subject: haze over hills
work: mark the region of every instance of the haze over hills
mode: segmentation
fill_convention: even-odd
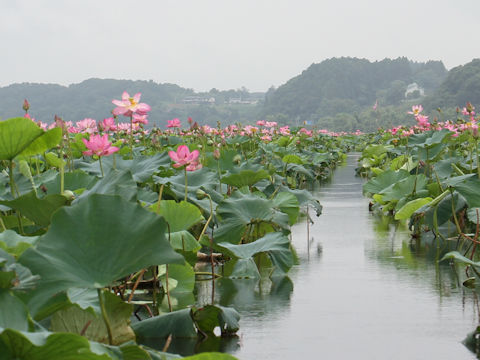
[[[265,93],[250,93],[246,88],[223,91],[215,89],[202,93],[173,84],[161,84],[150,81],[141,81],[102,79],[90,79],[68,86],[25,83],[0,87],[0,118],[5,119],[23,114],[21,107],[25,97],[31,103],[31,116],[46,122],[52,122],[55,113],[68,121],[78,121],[87,117],[99,120],[109,116],[113,108],[112,99],[119,99],[124,89],[132,95],[137,92],[142,92],[142,101],[151,105],[150,124],[164,127],[167,120],[179,117],[185,127],[187,118],[191,117],[201,125],[217,126],[218,121],[223,126],[236,122],[251,123],[260,118],[294,126],[305,124],[337,131],[374,130],[380,126],[394,126],[414,121],[405,113],[411,105],[421,103],[435,117],[434,110],[439,107],[445,110],[444,115],[454,115],[453,109],[457,106],[464,107],[466,100],[480,106],[480,59],[447,71],[442,61],[413,62],[405,58],[389,59],[373,62],[364,59],[344,58],[329,59],[311,66],[276,89],[272,88]],[[376,102],[377,108],[376,112],[371,108]]]

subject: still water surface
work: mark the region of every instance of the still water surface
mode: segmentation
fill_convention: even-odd
[[[350,155],[346,164],[336,170],[331,182],[321,187],[317,195],[323,206],[323,213],[310,228],[310,244],[307,246],[307,229],[305,221],[293,227],[293,243],[298,253],[299,263],[289,273],[289,278],[279,282],[221,279],[217,284],[217,301],[222,305],[235,307],[241,315],[239,339],[220,348],[243,360],[258,359],[470,359],[477,358],[461,342],[468,332],[472,331],[478,323],[478,302],[474,293],[460,285],[453,269],[447,264],[435,262],[440,250],[433,246],[427,247],[412,243],[406,230],[396,228],[384,220],[376,218],[368,212],[368,200],[362,196],[362,179],[355,177],[356,155]]]

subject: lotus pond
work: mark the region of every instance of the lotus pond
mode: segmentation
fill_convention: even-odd
[[[123,94],[122,100],[113,100],[115,117],[98,122],[90,118],[72,125],[59,118],[49,128],[30,119],[28,103],[24,104],[25,116],[0,122],[0,230],[0,354],[6,359],[168,359],[172,358],[215,359],[291,358],[300,354],[311,357],[321,353],[329,357],[429,358],[474,357],[459,341],[478,325],[476,246],[478,241],[478,143],[472,125],[444,128],[426,126],[424,117],[416,128],[370,134],[336,134],[302,128],[292,129],[260,120],[256,126],[212,128],[189,121],[189,128],[181,130],[179,119],[169,121],[167,130],[143,129],[149,108],[138,95]],[[475,350],[475,332],[467,343]],[[351,150],[364,150],[361,154],[346,156]]]

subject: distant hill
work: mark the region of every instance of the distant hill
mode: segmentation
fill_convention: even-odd
[[[422,93],[433,93],[447,75],[447,71],[442,62],[438,61],[431,61],[424,63],[411,62],[406,58],[389,59],[373,62],[363,59],[342,57],[329,59],[317,64],[313,64],[299,75],[291,79],[277,89],[272,89],[267,93],[262,114],[266,117],[283,121],[287,119],[294,119],[297,123],[305,121],[312,124],[321,123],[322,119],[343,113],[354,114],[371,107],[377,102],[383,106],[395,106],[404,102],[408,84],[417,83],[418,93],[411,92],[413,96],[421,97]]]
[[[196,93],[191,89],[186,89],[174,84],[161,84],[150,81],[141,81],[102,79],[93,78],[80,83],[67,86],[51,84],[43,84],[23,83],[0,87],[0,118],[4,119],[23,115],[22,106],[24,99],[28,99],[31,106],[30,114],[38,120],[51,123],[56,113],[67,121],[78,121],[88,117],[98,120],[111,116],[110,112],[113,108],[112,99],[120,99],[124,90],[132,95],[138,92],[142,93],[141,101],[149,104],[152,108],[149,118],[151,125],[164,126],[167,120],[179,118],[185,127],[187,118],[191,117],[200,124],[208,124],[215,127],[218,120],[224,125],[236,122],[250,122],[257,119],[257,108],[254,104],[260,98],[263,102],[264,93],[251,94],[245,89],[222,91],[213,89],[208,93]]]
[[[174,84],[161,84],[150,81],[139,81],[104,79],[91,79],[67,86],[51,84],[36,84],[26,83],[0,87],[0,119],[23,115],[22,106],[24,98],[28,99],[31,105],[30,115],[41,121],[52,122],[55,113],[67,120],[76,121],[89,117],[99,120],[109,116],[113,108],[112,99],[119,99],[124,89],[132,95],[137,92],[142,92],[142,101],[151,105],[150,123],[164,128],[167,120],[179,118],[185,127],[187,118],[191,117],[201,125],[217,126],[218,121],[223,126],[238,122],[253,124],[256,120],[263,119],[293,126],[305,124],[335,131],[373,131],[379,127],[387,127],[413,123],[413,118],[406,113],[413,104],[422,104],[431,117],[439,116],[443,120],[455,118],[455,106],[463,107],[468,100],[480,110],[480,58],[469,63],[455,68],[448,72],[441,61],[413,62],[404,57],[373,62],[363,59],[343,57],[329,59],[317,64],[313,64],[301,73],[276,89],[272,87],[265,93],[251,93],[245,88],[234,90],[218,90],[214,88],[208,92],[198,93]],[[437,108],[443,109],[441,114],[437,112]],[[371,107],[377,103],[376,111]]]
[[[466,102],[470,102],[479,108],[480,108],[480,59],[475,59],[468,63],[454,68],[450,70],[445,80],[432,95],[427,97],[425,100],[425,107],[429,109],[452,107],[461,107],[465,106]]]

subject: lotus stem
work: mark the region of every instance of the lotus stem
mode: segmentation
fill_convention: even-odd
[[[205,224],[199,237],[198,240],[200,242],[202,238],[205,233],[208,226],[213,216],[213,206],[211,198],[209,194],[205,193],[205,195],[209,198],[210,204],[210,215],[208,219],[207,220],[206,224]]]
[[[130,115],[130,138],[129,136],[130,147],[132,158],[132,160],[134,156],[133,153],[133,115],[134,114]]]
[[[168,264],[166,264],[166,271],[165,275],[166,281],[166,291],[167,299],[169,310],[169,312],[172,312],[172,305],[169,290],[169,283],[168,268]]]
[[[475,144],[476,156],[477,174],[479,180],[480,178],[480,165],[479,156],[478,145],[478,141],[476,137],[475,138]]]
[[[128,299],[128,303],[130,303],[132,301],[134,294],[134,293],[144,274],[146,270],[144,268],[140,273],[138,277],[137,278],[136,282],[135,282]]]
[[[169,310],[169,312],[173,312],[172,307],[171,300],[169,290],[169,283],[168,268],[168,264],[166,264],[166,271],[165,275],[166,281],[166,292]],[[171,235],[170,226],[168,222],[167,221],[168,235],[168,242],[170,245],[170,240]]]
[[[4,232],[5,231],[7,230],[4,223],[2,218],[0,216],[0,224]]]
[[[451,205],[454,221],[454,222],[456,226],[457,231],[460,235],[462,233],[461,228],[459,224],[458,219],[456,215],[454,197],[452,188],[450,188],[451,196]]]
[[[184,201],[187,202],[188,196],[188,180],[186,166],[184,168],[185,184],[185,196]]]
[[[105,306],[103,294],[101,289],[97,287],[97,293],[100,305],[102,315],[105,325],[107,329],[108,337],[109,341],[109,345],[113,345],[113,339],[111,325],[109,320],[108,317]]]
[[[11,193],[13,198],[15,198],[15,184],[13,174],[13,160],[10,160],[9,163],[9,169],[10,187]]]
[[[64,166],[63,164],[60,168],[60,194],[63,194],[64,192]]]
[[[158,276],[157,278],[158,267],[156,266],[152,266],[153,280],[153,292],[152,303],[154,314],[154,315],[158,315],[158,310],[156,298],[158,291]]]
[[[104,173],[101,159],[103,157],[99,156],[99,163],[101,172],[102,178],[104,177]]]
[[[211,276],[215,278],[221,278],[222,276],[222,275],[212,272],[208,272],[208,271],[206,272],[195,272],[195,275],[200,275],[198,276],[206,275]]]
[[[167,352],[168,349],[171,343],[172,339],[172,334],[170,334],[167,338],[167,339],[163,348],[162,347],[162,352]]]

